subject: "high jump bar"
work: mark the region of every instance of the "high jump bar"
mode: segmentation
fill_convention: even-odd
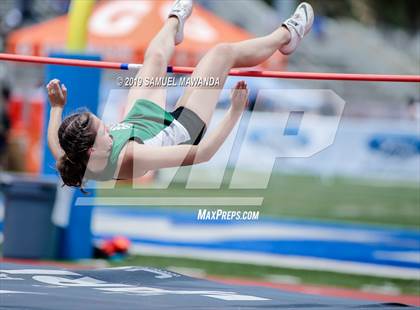
[[[293,72],[273,71],[241,70],[239,69],[233,69],[229,71],[229,76],[240,76],[255,77],[272,78],[295,79],[320,80],[335,80],[358,81],[383,82],[407,82],[416,83],[420,82],[420,75],[399,75],[377,74],[356,74],[334,73]],[[14,54],[0,53],[0,60],[4,61],[23,62],[40,64],[59,65],[85,67],[120,70],[140,69],[143,65],[141,64],[135,64],[111,62],[101,61],[83,60],[35,56],[22,55]],[[195,67],[168,66],[167,73],[188,74],[193,73]]]

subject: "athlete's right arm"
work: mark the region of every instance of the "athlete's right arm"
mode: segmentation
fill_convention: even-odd
[[[127,149],[127,157],[128,161],[123,161],[134,166],[129,166],[135,175],[136,169],[143,171],[154,170],[164,168],[191,165],[206,162],[210,160],[225,141],[237,122],[241,116],[248,102],[248,89],[245,81],[239,81],[232,91],[231,99],[232,105],[216,129],[205,137],[198,145],[180,145],[161,147],[144,145],[136,143],[132,143]]]
[[[64,152],[61,147],[59,143],[58,135],[58,131],[62,121],[63,108],[66,102],[67,96],[67,90],[64,84],[60,85],[60,81],[56,79],[52,79],[46,86],[48,94],[48,98],[51,105],[50,116],[48,127],[48,134],[47,132],[48,140],[48,145],[55,159],[57,160],[63,156]]]
[[[124,163],[126,168],[132,169],[133,175],[137,175],[139,171],[144,171],[155,170],[163,168],[177,167],[182,166],[196,164],[208,161],[211,158],[205,157],[203,153],[198,151],[198,145],[186,145],[166,146],[162,147],[158,146],[152,146],[136,143],[131,143],[127,147],[124,159]]]
[[[142,171],[154,170],[164,168],[183,166],[207,162],[211,159],[226,139],[238,120],[241,114],[231,109],[225,116],[217,128],[207,136],[197,145],[184,145],[166,146],[162,147],[158,146],[150,146],[137,143],[132,143],[127,148],[126,158],[123,162],[132,164],[131,168],[135,176],[137,168]]]

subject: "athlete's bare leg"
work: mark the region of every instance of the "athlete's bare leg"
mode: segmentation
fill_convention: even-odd
[[[313,11],[311,6],[306,3],[302,3],[298,7],[292,17],[284,22],[283,25],[270,34],[262,37],[234,43],[226,43],[220,44],[211,49],[201,60],[192,74],[191,78],[198,78],[211,77],[218,78],[220,82],[219,86],[209,87],[188,87],[185,92],[178,102],[176,107],[184,106],[192,110],[208,125],[210,121],[216,105],[222,88],[230,69],[234,68],[255,66],[265,61],[278,50],[285,54],[289,54],[294,51],[303,37],[311,28],[313,20]]]
[[[175,49],[175,45],[181,43],[183,38],[183,26],[186,20],[190,16],[192,9],[192,0],[176,0],[173,5],[169,17],[165,22],[163,26],[156,36],[151,41],[145,53],[143,66],[135,78],[140,78],[144,81],[145,78],[157,78],[166,76],[168,63],[172,56]],[[127,105],[125,111],[125,115],[129,112],[134,103],[138,99],[147,99],[165,108],[166,98],[166,89],[163,87],[156,86],[154,87],[134,87],[130,90]]]

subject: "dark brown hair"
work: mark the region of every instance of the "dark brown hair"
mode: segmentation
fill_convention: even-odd
[[[59,142],[61,147],[66,154],[58,160],[56,165],[59,172],[65,185],[75,187],[80,187],[82,192],[87,193],[83,190],[84,178],[89,158],[89,154],[88,151],[94,144],[97,133],[93,125],[93,118],[90,112],[80,112],[71,115],[64,119],[58,131]]]

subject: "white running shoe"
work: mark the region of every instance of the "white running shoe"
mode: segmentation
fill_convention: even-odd
[[[180,44],[183,40],[184,35],[183,31],[185,22],[190,15],[191,15],[193,7],[193,1],[191,0],[176,0],[173,5],[169,14],[169,18],[170,17],[174,16],[178,18],[179,23],[178,25],[178,29],[175,38],[175,43],[176,45]]]
[[[311,30],[314,19],[314,12],[312,7],[310,4],[303,2],[297,8],[291,18],[287,19],[282,25],[286,27],[290,31],[291,37],[290,42],[286,45],[283,46],[278,50],[282,53],[286,55],[291,54],[297,47],[304,36]]]

